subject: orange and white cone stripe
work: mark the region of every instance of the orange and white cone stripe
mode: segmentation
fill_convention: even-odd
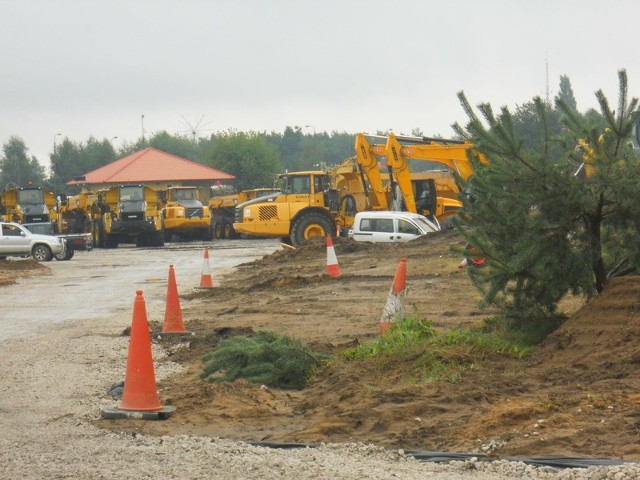
[[[407,259],[403,257],[399,262],[392,286],[388,296],[387,302],[384,308],[380,322],[380,333],[385,334],[389,331],[394,321],[404,319],[405,315],[404,308],[404,297],[406,293],[406,281]]]
[[[213,283],[211,274],[210,269],[208,249],[205,247],[204,254],[204,259],[200,283],[199,288],[213,288]]]
[[[327,275],[331,277],[340,277],[341,273],[332,240],[330,235],[327,235],[326,239],[327,251]]]

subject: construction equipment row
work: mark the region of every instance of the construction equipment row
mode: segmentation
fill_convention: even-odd
[[[159,190],[143,185],[119,185],[71,196],[57,196],[36,186],[8,187],[0,195],[0,219],[19,223],[50,222],[57,233],[91,233],[93,245],[100,248],[115,248],[121,243],[133,243],[139,246],[162,246],[173,238],[207,240],[237,237],[241,235],[280,238],[296,246],[313,237],[332,236],[351,227],[356,212],[372,210],[394,210],[420,213],[440,223],[446,222],[463,207],[453,172],[465,180],[473,171],[467,154],[474,146],[468,142],[418,137],[402,137],[391,134],[385,137],[356,134],[355,155],[329,171],[322,170],[285,173],[278,176],[274,187],[246,190],[237,193],[229,185],[217,185],[211,188],[208,204],[202,204],[199,190],[192,186],[180,186]],[[385,139],[384,143],[370,143],[378,139]]]
[[[85,192],[72,196],[61,195],[56,198],[54,194],[36,186],[8,186],[0,195],[0,219],[19,223],[50,222],[55,233],[64,234],[91,233],[93,246],[100,248],[115,248],[121,243],[133,243],[137,246],[162,246],[174,236],[207,240],[212,238],[212,227],[209,209],[200,202],[196,187],[189,186],[173,187],[159,191],[144,185],[118,185],[92,192]]]
[[[394,210],[420,213],[440,223],[448,222],[462,207],[455,175],[465,179],[474,172],[468,154],[474,147],[470,142],[419,137],[402,137],[391,134],[385,137],[365,135],[361,133],[356,135],[355,147],[356,155],[346,160],[331,171],[306,171],[281,174],[277,180],[278,193],[241,203],[236,207],[233,228],[237,233],[263,237],[278,237],[293,245],[299,245],[312,237],[332,236],[351,227],[356,213],[367,210]],[[368,140],[384,138],[386,143],[373,144]],[[486,162],[485,158],[475,153],[480,162]],[[380,168],[386,164],[387,172],[383,173]]]

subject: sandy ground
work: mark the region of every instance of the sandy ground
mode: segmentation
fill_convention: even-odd
[[[118,316],[88,327],[79,319],[52,327],[41,335],[4,340],[0,344],[0,431],[0,478],[394,478],[640,478],[638,466],[554,471],[513,462],[456,462],[445,464],[424,463],[402,454],[402,450],[463,451],[499,457],[552,455],[638,459],[640,385],[637,311],[640,294],[640,278],[618,280],[607,293],[580,311],[576,303],[566,308],[578,310],[568,323],[526,360],[488,359],[456,383],[419,383],[401,365],[384,372],[355,363],[323,369],[302,392],[285,392],[242,383],[210,385],[198,379],[202,353],[212,350],[221,338],[237,332],[266,329],[289,334],[330,353],[377,336],[379,320],[399,258],[408,258],[408,313],[432,321],[437,328],[476,324],[491,313],[480,311],[465,273],[456,268],[460,258],[449,250],[460,239],[449,233],[409,245],[380,247],[337,241],[336,250],[343,276],[337,279],[325,276],[326,250],[322,244],[278,252],[226,274],[212,291],[188,291],[180,297],[187,328],[197,334],[187,342],[154,342],[153,349],[161,403],[178,407],[175,415],[164,421],[104,420],[99,408],[116,406],[117,402],[106,394],[110,384],[123,378],[123,361],[128,349],[127,321]],[[253,447],[242,441],[306,442],[319,448],[284,450]],[[22,260],[21,271],[38,273],[44,266]],[[151,328],[156,334],[162,325],[152,321]],[[0,266],[1,283],[7,267]],[[19,288],[6,282],[3,289]]]

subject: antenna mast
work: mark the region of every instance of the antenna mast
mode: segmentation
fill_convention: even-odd
[[[546,73],[546,103],[550,105],[550,98],[549,81],[549,77],[548,56],[548,52],[547,52],[545,61]]]

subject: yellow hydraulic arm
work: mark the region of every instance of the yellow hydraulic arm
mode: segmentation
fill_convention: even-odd
[[[388,202],[385,189],[382,180],[378,165],[378,161],[376,157],[373,153],[372,147],[366,137],[363,133],[356,134],[355,148],[357,161],[363,172],[366,176],[373,191],[377,205],[370,207],[384,210],[388,210]]]
[[[411,159],[436,162],[444,165],[454,171],[464,180],[473,174],[474,170],[468,158],[467,152],[475,146],[470,142],[444,141],[440,143],[437,139],[426,140],[416,137],[397,137],[391,132],[387,138],[386,148],[387,152],[387,163],[391,167],[406,204],[407,210],[415,212],[415,200],[411,186],[410,170],[408,160]],[[484,155],[478,153],[478,157],[483,164],[488,163]],[[415,143],[403,146],[398,139],[410,141]]]

